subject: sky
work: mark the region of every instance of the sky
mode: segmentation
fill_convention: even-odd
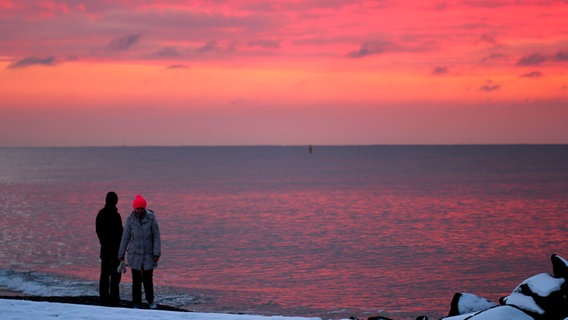
[[[568,143],[568,0],[507,0],[415,1],[375,0],[234,1],[60,0],[0,0],[0,146],[288,145]]]

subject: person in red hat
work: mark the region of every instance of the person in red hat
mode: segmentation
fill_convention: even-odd
[[[135,308],[141,307],[141,293],[143,284],[146,299],[151,309],[157,308],[154,300],[153,277],[153,270],[157,267],[161,254],[161,244],[159,226],[155,215],[153,211],[146,209],[147,205],[146,200],[138,194],[133,201],[133,211],[127,219],[125,224],[118,254],[118,260],[123,261],[127,252],[128,254],[128,264],[132,271],[132,294],[133,304]]]

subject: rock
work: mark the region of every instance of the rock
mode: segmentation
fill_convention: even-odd
[[[566,288],[566,278],[557,278],[545,273],[541,273],[525,280],[515,288],[510,295],[501,299],[501,304],[514,306],[537,318],[552,319],[563,319],[568,316],[568,288]]]
[[[451,308],[449,314],[451,316],[466,314],[476,312],[483,311],[496,306],[499,305],[486,299],[470,293],[456,293],[453,298],[451,304]]]
[[[553,273],[554,277],[568,279],[568,261],[561,257],[555,254],[551,255],[551,259],[553,267]]]
[[[381,316],[375,316],[371,317],[367,317],[369,318],[366,320],[391,320],[393,319]],[[428,317],[424,316],[419,316],[415,319],[418,320],[429,320]]]
[[[472,313],[443,318],[441,319],[448,320],[498,320],[503,319],[526,320],[534,320],[533,317],[518,309],[512,306],[499,306],[486,310],[475,313]]]
[[[553,275],[545,273],[535,275],[525,280],[518,285],[509,296],[502,298],[499,305],[494,304],[474,295],[455,294],[452,302],[452,306],[448,317],[441,318],[447,320],[487,320],[504,319],[527,320],[561,320],[568,317],[568,261],[554,253],[551,257],[553,268]]]

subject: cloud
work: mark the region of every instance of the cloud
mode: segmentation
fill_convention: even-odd
[[[542,76],[543,75],[542,72],[538,71],[531,71],[533,72],[526,73],[521,75],[520,77],[529,78],[537,78]]]
[[[123,36],[112,39],[110,42],[106,47],[107,49],[112,50],[121,51],[125,51],[131,48],[134,44],[138,43],[141,36],[140,34],[132,34],[124,36]]]
[[[216,7],[206,8],[197,8],[188,2],[186,10],[175,7],[158,10],[145,9],[141,10],[118,10],[107,14],[103,22],[107,24],[117,25],[131,31],[132,35],[136,36],[139,30],[143,30],[150,35],[146,41],[151,42],[155,41],[165,43],[192,44],[198,42],[202,42],[214,39],[220,42],[231,41],[243,42],[246,34],[246,40],[260,38],[259,34],[266,34],[274,35],[286,20],[273,17],[269,15],[249,13],[245,14],[233,14],[230,9],[226,11]]]
[[[448,72],[448,68],[446,67],[436,66],[432,72],[432,74],[437,75],[447,74]]]
[[[439,42],[430,37],[422,35],[409,33],[402,36],[395,42],[393,41],[380,39],[378,40],[363,42],[358,50],[352,51],[347,54],[348,57],[353,58],[362,58],[373,55],[378,55],[386,53],[421,53],[431,51],[435,51],[439,49]]]
[[[378,55],[387,52],[397,51],[395,46],[391,42],[379,40],[377,41],[366,42],[360,45],[359,50],[353,51],[348,54],[349,57],[354,58],[361,58],[366,57],[372,55]]]
[[[278,41],[268,40],[255,40],[249,42],[249,46],[254,47],[259,47],[269,49],[278,49],[280,48],[280,44]]]
[[[197,52],[201,53],[205,53],[217,51],[220,49],[216,41],[209,41],[197,49]]]
[[[467,6],[475,7],[480,8],[485,8],[492,9],[523,4],[524,1],[520,0],[515,1],[505,0],[471,0],[469,1],[464,1],[463,4]],[[530,4],[530,1],[526,2]]]
[[[181,54],[176,48],[172,47],[165,47],[160,50],[154,53],[152,56],[158,58],[177,58],[181,56]]]
[[[438,10],[445,10],[449,8],[447,7],[449,7],[447,2],[440,2],[435,4],[435,9]]]
[[[35,56],[31,56],[18,61],[14,62],[9,65],[8,66],[9,69],[26,68],[32,66],[40,65],[41,66],[53,66],[57,63],[55,58],[51,56],[43,58],[42,58]]]
[[[475,43],[479,43],[481,42],[488,43],[494,45],[499,45],[499,43],[496,39],[496,37],[494,34],[490,33],[485,33],[484,35],[483,33]]]
[[[555,61],[560,62],[568,62],[568,51],[560,51],[554,55],[552,59]]]
[[[207,56],[211,57],[212,56],[223,56],[230,53],[234,52],[235,48],[235,43],[220,44],[216,41],[209,41],[201,46],[194,49],[194,53],[199,56],[203,57]]]
[[[495,91],[500,89],[500,85],[499,84],[495,84],[490,80],[488,80],[486,84],[480,87],[480,91],[489,92]]]
[[[537,53],[529,55],[528,55],[521,58],[516,64],[516,66],[535,66],[540,65],[544,62],[548,60],[548,57],[545,55]]]
[[[502,60],[508,57],[504,54],[500,53],[493,53],[483,58],[482,58],[480,62],[483,64],[491,62],[491,61]]]
[[[547,61],[562,62],[568,62],[568,51],[560,51],[553,55],[546,55],[538,53],[531,54],[523,57],[516,63],[516,66],[537,66],[542,64]]]
[[[167,69],[185,69],[190,68],[186,65],[180,64],[172,64],[174,65],[170,65],[165,68]]]

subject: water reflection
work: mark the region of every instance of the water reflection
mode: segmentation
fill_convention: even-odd
[[[76,155],[65,148],[56,156],[42,155],[50,161],[25,160],[34,165],[19,167],[22,162],[8,162],[16,167],[0,186],[2,229],[0,258],[4,269],[48,271],[97,281],[98,275],[98,242],[94,229],[94,220],[108,190],[115,190],[120,196],[119,207],[124,221],[130,212],[130,197],[137,193],[145,194],[161,225],[164,256],[155,275],[156,286],[162,290],[198,292],[206,303],[187,305],[191,309],[268,312],[336,317],[374,315],[381,309],[407,319],[422,313],[435,318],[446,313],[453,293],[459,291],[475,293],[494,300],[508,293],[524,278],[550,269],[548,258],[551,253],[563,254],[566,229],[563,219],[568,203],[568,171],[565,153],[519,162],[516,149],[509,154],[476,152],[451,149],[443,154],[421,149],[350,149],[350,153],[335,154],[336,149],[320,149],[309,157],[286,148],[270,150],[268,158],[256,149],[219,149],[190,151],[176,149],[151,150],[143,162],[122,149],[100,155],[90,149]],[[65,158],[67,169],[59,166],[56,159]],[[123,281],[129,283],[129,273]]]

